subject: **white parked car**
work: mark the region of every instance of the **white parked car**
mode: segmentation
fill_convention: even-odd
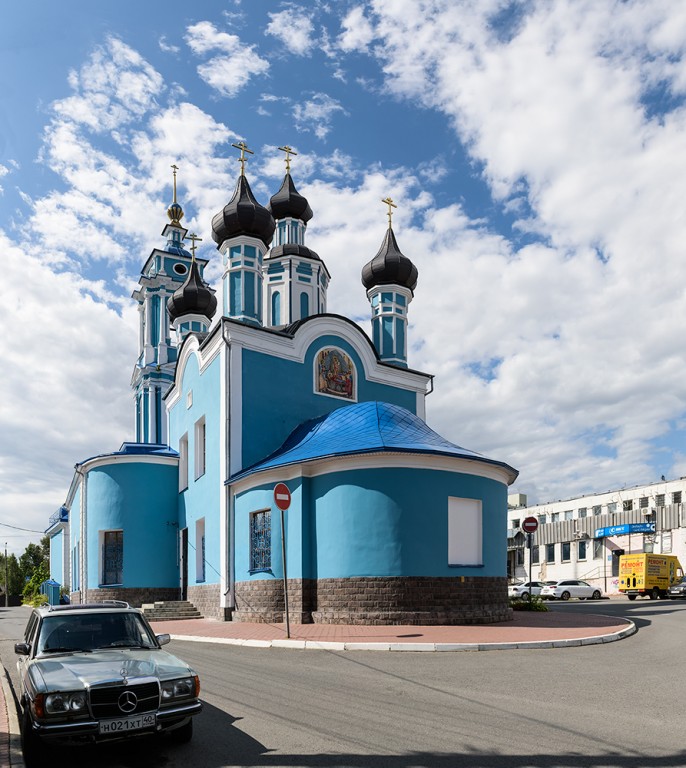
[[[549,584],[554,584],[557,582],[528,581],[528,582],[512,584],[508,588],[508,596],[511,598],[516,598],[524,600],[529,600],[531,595],[536,596],[540,595],[542,588]]]
[[[550,585],[543,587],[540,594],[543,599],[554,599],[569,600],[570,598],[589,599],[597,600],[602,598],[602,593],[600,589],[582,580],[570,579],[565,579]]]

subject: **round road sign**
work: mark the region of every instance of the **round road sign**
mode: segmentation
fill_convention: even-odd
[[[521,529],[526,533],[536,533],[538,526],[538,521],[534,516],[530,516],[525,518],[521,524]]]
[[[289,488],[283,483],[278,483],[274,488],[274,500],[276,505],[279,509],[284,511],[289,508],[291,500],[291,494]]]

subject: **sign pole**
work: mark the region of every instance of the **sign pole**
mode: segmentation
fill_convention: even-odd
[[[537,518],[533,516],[529,516],[522,521],[521,528],[526,533],[526,545],[529,550],[529,610],[532,610],[532,597],[533,597],[531,584],[532,580],[532,562],[533,536],[538,528],[538,522]]]
[[[533,534],[527,532],[527,545],[529,549],[529,580],[530,584],[529,591],[529,610],[532,610],[532,606],[533,588],[531,584],[533,580],[532,577],[532,561],[533,539]]]
[[[286,558],[285,532],[284,515],[284,510],[280,509],[281,521],[282,556],[283,568],[283,575],[284,595],[285,611],[286,637],[290,638],[289,610],[288,603],[287,573]]]
[[[289,508],[291,500],[291,494],[289,488],[283,483],[278,483],[274,488],[274,502],[280,511],[281,529],[282,559],[283,576],[284,598],[286,633],[287,638],[290,638],[290,630],[287,579],[286,547],[285,534],[285,523],[284,512]]]

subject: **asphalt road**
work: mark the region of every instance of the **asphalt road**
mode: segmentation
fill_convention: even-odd
[[[610,613],[633,618],[640,632],[624,641],[609,644],[534,651],[513,650],[464,653],[335,652],[311,650],[257,649],[174,641],[169,649],[191,663],[201,676],[205,711],[197,720],[192,743],[177,748],[163,739],[149,739],[101,748],[61,751],[57,765],[141,768],[221,768],[232,766],[302,767],[345,766],[376,768],[528,768],[597,767],[644,768],[686,766],[686,745],[683,711],[686,602],[612,600],[598,604],[574,603],[553,605],[554,610]],[[0,610],[0,657],[6,667],[13,666],[13,642],[21,636],[27,609]]]

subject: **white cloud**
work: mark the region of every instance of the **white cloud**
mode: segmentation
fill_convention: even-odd
[[[76,93],[71,97],[62,100],[54,105],[54,111],[59,117],[84,126],[93,131],[103,132],[113,129],[135,117],[140,119],[155,103],[155,99],[163,89],[163,79],[137,52],[115,37],[109,37],[103,46],[96,48],[89,60],[79,72],[71,71],[68,82]]]
[[[269,69],[269,62],[258,55],[254,46],[243,44],[238,36],[219,31],[211,22],[203,21],[188,27],[185,39],[188,45],[196,56],[202,56],[218,50],[220,54],[211,58],[197,68],[198,73],[205,82],[223,96],[234,97],[246,86],[255,75],[264,75]]]
[[[346,52],[357,51],[366,51],[370,44],[374,38],[374,28],[366,16],[363,6],[358,6],[353,8],[341,22],[343,30],[338,39],[338,44],[341,49]]]
[[[428,2],[421,14],[411,13],[411,2],[372,3],[371,18],[379,45],[375,48],[389,91],[445,113],[478,163],[497,203],[527,215],[518,225],[548,244],[517,248],[506,240],[465,220],[459,208],[431,212],[419,232],[402,233],[399,245],[418,255],[419,283],[411,311],[412,364],[436,372],[436,390],[429,402],[429,417],[449,437],[472,448],[497,454],[522,469],[521,487],[557,498],[597,487],[654,479],[648,444],[666,434],[672,420],[686,412],[678,328],[686,318],[682,290],[667,276],[681,273],[686,225],[679,214],[686,159],[679,148],[686,138],[686,111],[679,101],[655,120],[646,109],[656,82],[673,94],[684,92],[684,40],[670,30],[684,28],[684,10],[668,11],[664,3],[531,2],[522,7],[522,17],[509,29],[502,27],[499,3]]]
[[[158,43],[159,47],[163,52],[177,54],[180,52],[180,48],[178,46],[171,44],[167,42],[166,36],[163,35],[159,38]]]
[[[0,179],[3,179],[2,178],[10,173],[10,169],[4,165],[0,164]],[[2,185],[0,185],[0,194],[2,194],[4,190],[3,189]]]
[[[131,437],[132,417],[128,384],[136,341],[134,310],[123,317],[91,297],[103,289],[71,273],[56,273],[33,255],[19,248],[0,231],[0,248],[3,253],[3,270],[7,280],[28,290],[12,292],[0,306],[0,322],[4,330],[2,347],[3,375],[0,379],[0,430],[5,448],[0,465],[0,479],[5,505],[5,519],[20,520],[25,527],[43,530],[51,513],[64,501],[74,462],[104,451],[116,450],[124,439]]]
[[[339,101],[324,93],[314,93],[312,97],[295,104],[293,108],[293,113],[298,130],[313,132],[320,139],[324,140],[330,131],[334,114],[340,112],[347,116],[346,111]]]
[[[270,21],[266,28],[265,33],[276,37],[282,42],[289,52],[299,56],[309,55],[314,45],[313,35],[314,27],[310,18],[310,11],[296,6],[291,6],[286,10],[275,13],[268,13]]]

